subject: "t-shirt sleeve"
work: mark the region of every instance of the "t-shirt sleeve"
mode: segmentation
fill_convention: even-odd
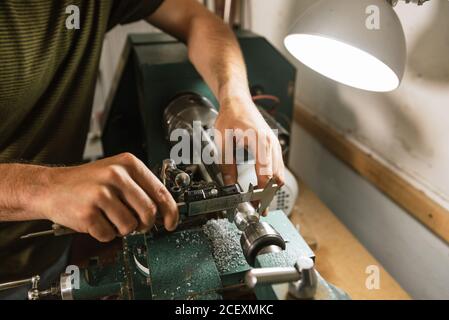
[[[108,29],[111,29],[115,26],[119,24],[125,24],[135,22],[148,17],[158,9],[164,0],[113,0],[113,3],[109,18]]]

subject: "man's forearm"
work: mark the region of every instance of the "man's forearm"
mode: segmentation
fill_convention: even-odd
[[[230,28],[214,15],[211,14],[198,17],[194,19],[190,27],[187,41],[190,59],[210,87],[213,92],[220,102],[230,98],[250,98],[246,69],[243,57],[238,43],[234,34]]]
[[[146,167],[144,163],[131,154],[125,153],[119,155],[79,166],[65,167],[45,167],[16,164],[0,164],[0,221],[48,220],[81,233],[88,233],[99,241],[106,242],[113,240],[117,235],[125,236],[135,231],[147,231],[152,229],[156,218],[156,213],[160,214],[167,230],[172,231],[176,228],[179,216],[177,205],[170,193],[158,178]]]
[[[220,111],[214,126],[222,135],[221,148],[234,143],[234,138],[226,134],[227,130],[234,130],[234,132],[253,132],[257,139],[250,142],[241,135],[235,138],[235,144],[241,144],[250,149],[256,160],[255,167],[259,185],[264,187],[270,178],[274,177],[280,186],[284,182],[284,167],[281,147],[277,138],[253,102],[249,88],[247,72],[242,53],[234,33],[220,18],[210,12],[196,0],[165,0],[161,6],[147,21],[166,32],[186,42],[188,46],[189,58],[219,101]],[[221,170],[226,184],[235,183],[237,176],[236,162],[221,166]]]
[[[19,164],[0,164],[0,221],[21,221],[41,219],[45,219],[45,217],[41,216],[32,210],[33,202],[45,188],[45,172],[48,168],[38,166]]]
[[[195,0],[165,0],[160,9],[148,19],[150,23],[183,41],[188,45],[189,58],[222,105],[230,98],[250,99],[246,69],[240,47],[232,30],[217,16],[209,11]]]

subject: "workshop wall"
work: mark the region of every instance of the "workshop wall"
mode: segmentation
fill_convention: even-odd
[[[402,85],[397,91],[387,94],[368,93],[340,85],[321,76],[291,59],[298,66],[297,102],[337,130],[357,141],[366,149],[380,157],[410,182],[444,207],[449,207],[449,132],[448,128],[449,112],[449,18],[449,1],[429,1],[423,6],[400,4],[396,8],[404,27],[408,46],[408,59],[405,77]],[[303,130],[295,125],[291,168],[302,177],[414,298],[449,298],[449,247],[375,188],[324,149]],[[283,38],[299,14],[315,1],[276,0],[250,0],[248,5],[251,11],[251,18],[248,22],[252,30],[265,36],[283,52]]]

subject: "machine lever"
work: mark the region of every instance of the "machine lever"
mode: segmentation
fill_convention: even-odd
[[[7,290],[24,286],[29,285],[31,284],[31,288],[28,292],[28,299],[31,300],[35,300],[39,299],[39,294],[38,287],[40,279],[40,276],[34,276],[28,279],[27,279],[9,282],[0,284],[0,291]]]
[[[25,239],[29,239],[44,236],[58,236],[56,237],[69,235],[76,234],[77,232],[69,228],[62,226],[58,224],[53,224],[51,230],[47,230],[23,235],[19,238],[22,240]],[[187,204],[184,203],[178,203],[177,205],[180,210]]]
[[[299,281],[301,277],[296,268],[293,267],[289,268],[284,268],[278,267],[276,268],[257,268],[253,269],[246,274],[245,281],[249,288],[254,288],[258,285],[269,284],[276,284],[290,282]]]
[[[256,268],[249,271],[245,277],[245,282],[248,287],[253,288],[259,285],[272,284],[289,283],[289,292],[295,299],[313,299],[316,293],[318,284],[317,274],[316,273],[313,260],[307,257],[302,257],[296,262],[295,267],[285,268]]]
[[[58,296],[59,292],[59,288],[52,286],[49,290],[40,291],[38,290],[40,280],[40,276],[37,275],[27,279],[9,282],[0,284],[0,291],[7,290],[24,286],[32,285],[28,292],[27,296],[28,300],[39,300],[39,299],[51,296]]]

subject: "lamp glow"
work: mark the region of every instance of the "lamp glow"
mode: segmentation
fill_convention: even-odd
[[[355,88],[376,92],[387,92],[397,89],[401,82],[405,69],[406,51],[405,36],[399,18],[389,3],[384,0],[320,0],[311,6],[297,21],[284,41],[285,46],[292,55],[308,67],[330,79]],[[369,26],[370,12],[367,8],[376,8],[379,20],[375,27]]]
[[[400,81],[398,77],[393,70],[384,63],[372,55],[357,48],[339,41],[320,36],[296,34],[285,37],[285,46],[292,55],[308,67],[325,76],[333,80],[355,88],[371,91],[380,92],[387,92],[398,88]]]

